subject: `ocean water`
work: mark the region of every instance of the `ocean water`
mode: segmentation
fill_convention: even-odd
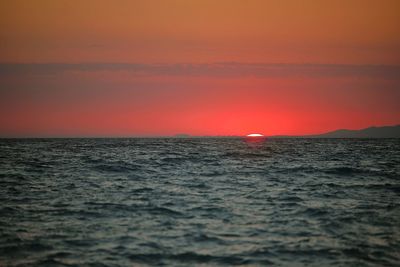
[[[206,138],[192,139],[145,138],[141,139],[42,139],[0,140],[0,266],[271,266],[400,266],[400,139],[371,140],[367,139],[270,139],[253,143],[239,138]]]

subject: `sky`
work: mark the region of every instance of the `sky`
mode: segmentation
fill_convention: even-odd
[[[0,1],[0,136],[159,136],[185,133],[193,135],[243,135],[255,132],[267,135],[294,135],[319,133],[342,128],[357,129],[373,126],[394,125],[400,122],[400,1],[379,0],[316,1],[212,0],[74,1],[51,0],[23,1]]]

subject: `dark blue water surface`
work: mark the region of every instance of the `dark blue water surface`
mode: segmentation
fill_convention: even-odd
[[[226,265],[263,266],[267,265],[288,266],[400,266],[400,140],[336,139],[273,139],[258,143],[247,142],[239,138],[206,138],[200,139],[148,138],[144,139],[42,139],[0,140],[0,266],[149,266],[156,265],[179,266],[213,266]]]

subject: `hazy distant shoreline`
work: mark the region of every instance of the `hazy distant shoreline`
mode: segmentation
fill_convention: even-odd
[[[400,138],[400,125],[396,125],[394,126],[370,127],[358,130],[340,129],[321,134],[309,135],[292,136],[286,135],[271,136],[270,138]]]
[[[272,135],[274,136],[264,135],[268,138],[278,139],[283,138],[285,139],[290,138],[296,138],[294,139],[305,138],[315,139],[320,138],[361,138],[400,138],[400,125],[396,125],[394,126],[370,127],[358,130],[340,129],[321,134],[303,135]],[[242,138],[246,136],[231,135],[233,136],[199,136],[187,134],[182,133],[171,136],[155,136],[157,135],[149,136],[0,136],[0,139],[85,139],[89,138],[94,139],[117,139],[140,138],[167,138],[186,139],[209,138]]]

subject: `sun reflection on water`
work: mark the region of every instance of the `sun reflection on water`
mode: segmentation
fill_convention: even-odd
[[[258,147],[262,146],[265,142],[267,138],[264,135],[260,134],[250,134],[244,137],[244,139],[245,143],[252,147]]]

